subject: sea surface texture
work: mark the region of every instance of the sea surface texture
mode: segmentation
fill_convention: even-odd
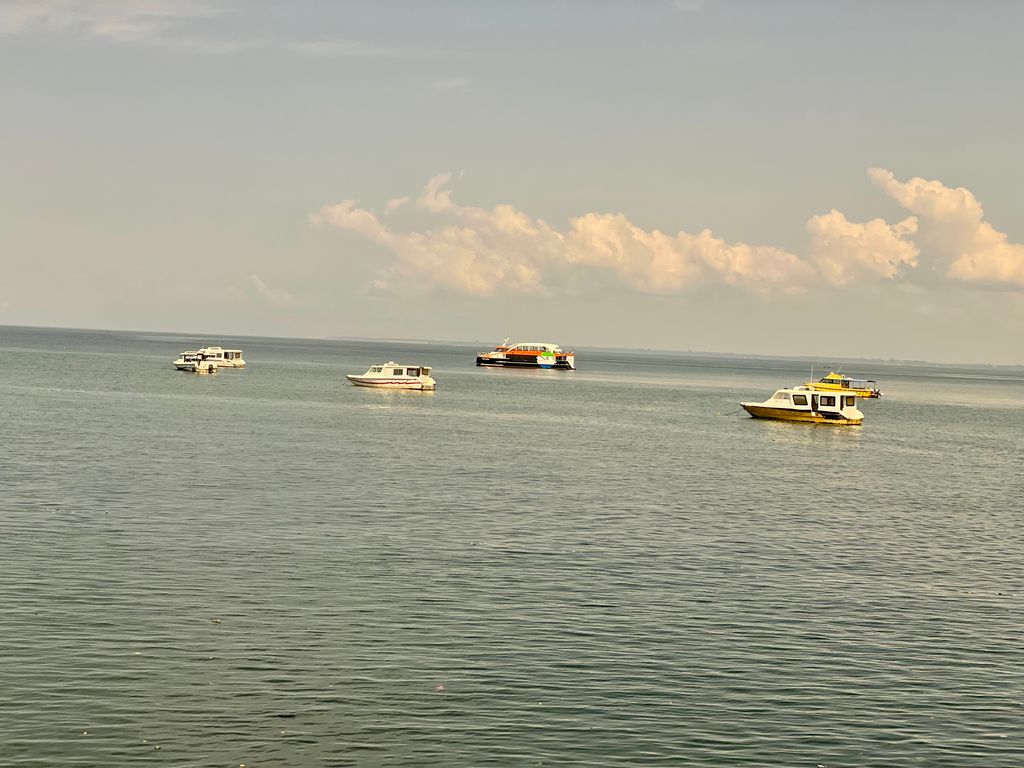
[[[0,766],[630,766],[1021,767],[1024,763],[1024,370],[884,364],[845,366],[848,373],[879,378],[885,398],[862,403],[862,428],[755,421],[736,409],[810,377],[808,362],[577,350],[578,372],[477,369],[474,347],[0,328]],[[343,376],[388,360],[434,366],[436,393],[396,392],[351,387]],[[241,347],[250,367],[200,377],[173,370],[176,354],[207,342]]]

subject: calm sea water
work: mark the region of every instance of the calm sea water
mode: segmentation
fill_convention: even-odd
[[[0,328],[0,764],[7,766],[480,766],[1024,766],[1024,461],[1024,371],[879,365],[850,371],[879,378],[887,397],[865,403],[861,429],[753,421],[735,408],[807,377],[807,363],[581,351],[577,373],[477,369],[466,347]],[[388,359],[435,366],[436,393],[385,392],[350,387],[342,375]],[[178,352],[206,341],[242,347],[250,368],[203,377],[177,372],[169,364]]]

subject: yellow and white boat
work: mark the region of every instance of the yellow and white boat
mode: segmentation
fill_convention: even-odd
[[[839,393],[830,394],[818,391],[810,386],[803,385],[798,387],[778,389],[768,400],[758,403],[741,401],[740,405],[753,417],[820,424],[841,425],[861,425],[864,415],[856,406],[856,395]]]
[[[845,394],[852,394],[865,398],[880,398],[883,394],[878,388],[876,380],[856,379],[837,372],[831,372],[816,382],[809,382],[805,384],[819,391],[837,392]]]

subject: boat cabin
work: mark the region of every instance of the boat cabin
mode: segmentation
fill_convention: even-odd
[[[858,418],[862,415],[856,407],[856,396],[851,394],[819,392],[809,387],[797,387],[799,388],[777,390],[763,405],[769,407],[820,414],[824,418],[844,419],[851,418]]]
[[[242,359],[242,350],[232,349],[223,349],[220,347],[206,347],[197,352],[205,357],[203,358],[217,361],[234,362]]]
[[[553,354],[562,353],[562,351],[558,345],[546,343],[518,343],[504,348],[505,354],[529,354],[533,355],[547,353]]]
[[[429,376],[431,371],[431,367],[419,366],[398,366],[392,362],[388,364],[379,366],[373,366],[366,372],[365,376],[370,376],[375,374],[382,377],[399,377],[406,376],[410,377]]]
[[[882,394],[878,386],[877,381],[850,377],[836,372],[831,372],[816,382],[808,382],[808,385],[820,390],[827,390],[840,391],[847,390],[862,397],[879,398]]]

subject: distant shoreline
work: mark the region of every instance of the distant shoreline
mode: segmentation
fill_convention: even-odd
[[[838,366],[848,372],[851,365],[915,366],[945,368],[1007,369],[1018,370],[1024,369],[1024,363],[938,362],[917,359],[875,358],[844,356],[762,354],[749,352],[728,352],[585,345],[569,345],[575,351],[645,354],[655,356],[675,356],[717,359],[740,359],[793,362],[798,360],[821,365],[821,370]],[[106,328],[77,328],[73,327],[0,324],[0,334],[4,328],[28,330],[124,334],[139,334],[188,339],[224,340],[267,339],[322,342],[327,341],[422,345],[432,344],[472,348],[492,349],[495,341],[438,339],[384,338],[353,336],[332,336],[316,337],[193,332]]]

